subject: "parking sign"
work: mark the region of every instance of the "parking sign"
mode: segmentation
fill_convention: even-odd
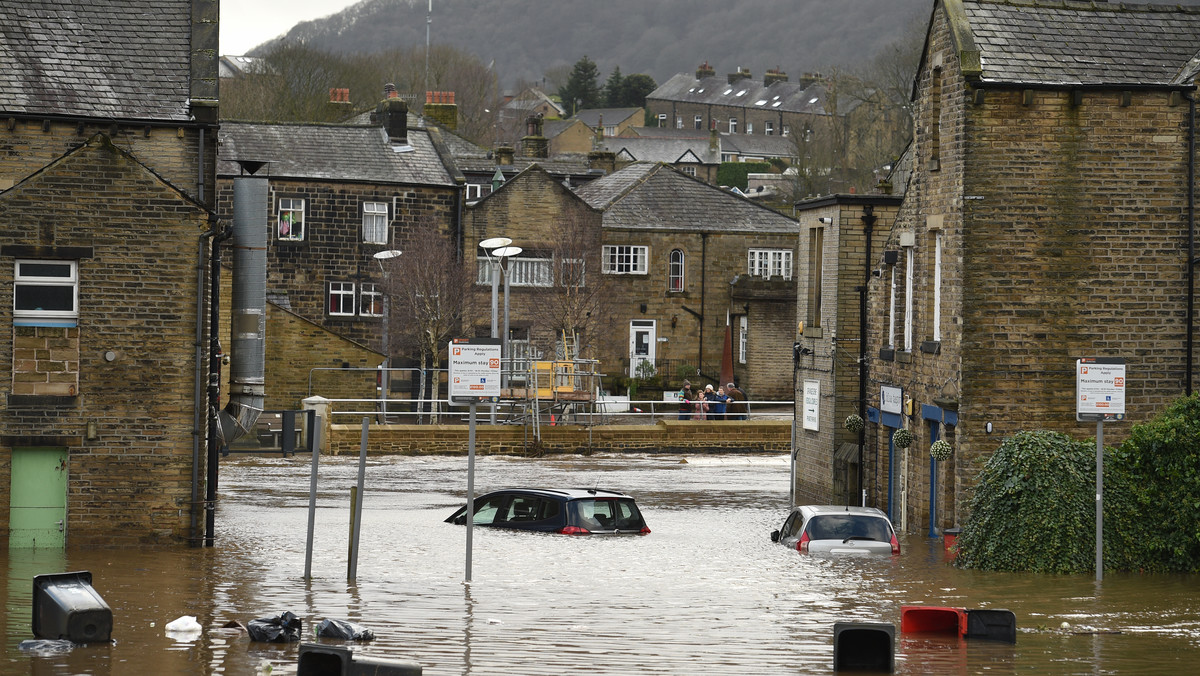
[[[1126,367],[1124,358],[1082,358],[1077,360],[1076,421],[1106,421],[1123,420],[1125,415]]]
[[[500,339],[480,338],[472,339],[455,339],[448,345],[449,361],[449,391],[452,402],[462,403],[500,397],[501,392],[501,369],[502,347]]]

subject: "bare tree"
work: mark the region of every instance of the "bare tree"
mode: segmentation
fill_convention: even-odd
[[[466,296],[471,281],[464,269],[451,240],[434,234],[432,225],[426,224],[426,236],[413,237],[402,255],[383,264],[388,272],[384,284],[389,304],[389,353],[416,353],[421,370],[426,374],[438,367],[447,343],[460,328]],[[418,399],[426,400],[426,377],[421,377]],[[437,407],[432,407],[434,421],[437,416]]]
[[[596,358],[598,328],[610,324],[613,310],[613,296],[606,276],[601,273],[602,232],[599,215],[581,208],[564,213],[551,251],[553,280],[551,284],[540,288],[537,300],[532,304],[531,317],[535,325],[554,338],[556,345],[561,345],[560,338],[565,335],[576,345],[579,358]]]

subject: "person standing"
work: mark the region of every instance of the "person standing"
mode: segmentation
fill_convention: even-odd
[[[731,381],[725,388],[725,392],[729,399],[727,407],[727,418],[731,420],[748,420],[748,402],[745,393],[735,386]]]
[[[685,380],[678,395],[679,404],[678,415],[678,420],[690,420],[692,417],[693,400],[695,397],[692,391],[690,381]]]
[[[727,403],[729,400],[724,387],[720,387],[714,392],[710,384],[706,389],[705,395],[709,408],[709,420],[725,420]]]

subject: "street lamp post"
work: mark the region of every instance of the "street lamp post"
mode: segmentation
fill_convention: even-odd
[[[493,237],[481,241],[479,245],[484,251],[491,270],[491,338],[501,338],[498,325],[498,288],[500,275],[505,272],[505,298],[504,331],[502,339],[502,355],[501,384],[502,388],[508,383],[505,375],[504,362],[508,355],[509,311],[509,289],[506,266],[508,257],[518,255],[522,248],[511,246],[512,240],[506,237]],[[490,424],[496,424],[496,406],[494,402],[491,406]],[[500,259],[493,259],[493,255]]]
[[[373,258],[378,262],[385,283],[383,297],[383,331],[382,336],[385,359],[384,370],[381,374],[377,386],[377,393],[380,404],[380,412],[384,419],[380,422],[386,422],[387,407],[386,402],[386,395],[390,379],[386,368],[390,366],[391,349],[389,337],[390,333],[390,290],[389,286],[390,276],[388,271],[384,266],[384,261],[393,259],[401,255],[403,251],[392,249],[394,250],[382,250],[373,254]]]
[[[509,339],[510,335],[509,313],[510,283],[511,276],[508,269],[508,259],[521,253],[522,248],[514,246],[503,246],[492,251],[493,255],[499,258],[500,266],[504,279],[504,322],[502,342],[502,354],[501,387],[506,389],[511,374],[512,364],[510,345]]]

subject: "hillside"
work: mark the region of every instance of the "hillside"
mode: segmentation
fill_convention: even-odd
[[[745,67],[759,78],[765,69],[778,67],[790,74],[862,66],[900,37],[919,41],[934,3],[930,0],[745,0],[570,0],[435,0],[430,38],[434,44],[449,44],[477,55],[484,63],[492,63],[504,87],[520,80],[536,82],[548,72],[563,71],[585,54],[598,64],[602,77],[618,65],[623,73],[647,73],[661,83],[677,72],[690,72],[706,60],[721,74]],[[391,48],[408,48],[425,44],[427,4],[426,0],[365,0],[329,18],[297,24],[281,39],[305,42],[320,49],[342,53],[370,53]],[[250,52],[260,54],[271,42]]]

